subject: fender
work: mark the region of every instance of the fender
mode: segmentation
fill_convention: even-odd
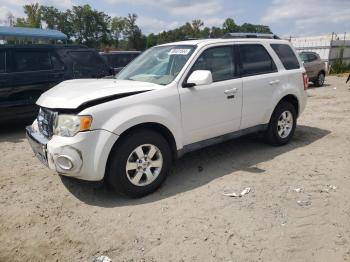
[[[79,113],[82,115],[88,114],[93,116],[92,129],[103,129],[113,133],[119,136],[124,132],[130,128],[137,125],[147,123],[155,123],[160,124],[167,128],[172,134],[174,137],[177,149],[181,149],[183,147],[180,103],[178,94],[176,88],[164,88],[164,92],[161,90],[146,92],[101,104],[88,108]]]
[[[279,88],[275,90],[277,91],[273,94],[273,95],[270,109],[267,112],[265,118],[265,123],[269,123],[271,117],[274,110],[278,104],[283,98],[284,97],[288,95],[293,95],[297,100],[299,109],[301,108],[300,101],[299,97],[300,98],[301,97],[300,90],[295,88],[296,87],[287,82]]]
[[[176,147],[178,150],[182,148],[181,121],[164,108],[153,105],[142,105],[126,108],[113,116],[101,127],[120,136],[124,132],[130,128],[137,125],[147,123],[155,123],[160,124],[166,127],[173,135],[175,139]],[[117,127],[115,123],[118,123]],[[143,112],[147,112],[146,114]]]

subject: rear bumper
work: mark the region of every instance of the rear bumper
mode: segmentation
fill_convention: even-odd
[[[50,169],[55,171],[63,175],[73,177],[84,180],[93,181],[98,181],[103,179],[109,154],[114,144],[119,137],[113,133],[103,130],[96,130],[79,133],[73,137],[66,137],[54,136],[49,140],[42,135],[35,128],[35,123],[33,126],[26,127],[27,138],[31,146],[34,153],[39,160]]]

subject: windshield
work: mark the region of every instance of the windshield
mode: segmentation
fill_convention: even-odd
[[[169,46],[160,46],[151,48],[143,53],[132,62],[116,76],[117,79],[126,80],[130,80],[154,83],[161,85],[166,85],[170,83],[174,80],[190,57],[195,49],[195,46],[183,45],[173,45]]]

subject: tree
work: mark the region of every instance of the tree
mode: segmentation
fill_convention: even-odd
[[[272,33],[269,27],[264,25],[258,25],[247,23],[243,23],[245,24],[241,25],[241,32],[258,33]]]
[[[149,48],[153,46],[157,45],[158,39],[158,37],[154,34],[152,33],[147,36],[146,47]]]
[[[136,25],[137,15],[135,14],[128,14],[128,15],[125,19],[125,27],[124,34],[128,40],[128,48],[131,49],[141,50],[145,49],[146,45],[146,39],[143,35],[141,29]]]
[[[41,6],[41,17],[42,21],[46,23],[48,29],[55,29],[60,31],[67,35],[68,39],[70,39],[73,34],[72,24],[68,20],[69,9],[64,12],[62,12],[52,6]]]
[[[111,26],[111,32],[112,38],[115,42],[115,46],[117,47],[119,46],[119,42],[122,38],[123,36],[123,32],[125,32],[126,26],[126,19],[122,17],[115,17],[112,19]]]
[[[228,33],[239,32],[240,31],[240,27],[236,24],[232,18],[227,18],[223,24],[223,31],[224,33]]]
[[[198,19],[194,20],[193,20],[191,24],[193,32],[193,37],[199,37],[200,35],[201,28],[204,26],[204,22],[202,20]]]
[[[212,27],[211,30],[210,37],[213,38],[219,38],[223,36],[224,34],[223,30],[220,28],[216,27]]]
[[[41,26],[41,11],[40,7],[38,3],[36,3],[34,4],[24,5],[24,12],[27,16],[27,18],[17,18],[16,26],[27,27],[40,28]]]
[[[7,17],[7,24],[11,25],[27,27],[35,27],[40,28],[42,24],[51,29],[56,29],[66,34],[69,41],[77,43],[81,43],[91,47],[115,47],[121,49],[131,49],[142,50],[160,44],[184,40],[190,38],[207,38],[211,37],[218,38],[229,32],[244,32],[271,33],[270,27],[263,25],[258,25],[247,23],[238,26],[232,18],[227,18],[221,27],[204,27],[204,22],[199,19],[195,19],[177,28],[170,30],[161,32],[156,34],[152,33],[145,37],[137,23],[137,14],[130,14],[126,17],[114,17],[113,19],[105,13],[91,8],[91,5],[74,6],[70,9],[62,11],[52,6],[41,6],[38,4],[31,4],[23,6],[26,17],[22,18],[17,18],[15,24],[13,15],[9,13]]]
[[[109,44],[111,42],[109,24],[110,26],[111,18],[107,14],[93,10],[88,4],[83,6],[73,6],[72,10],[69,11],[67,17],[70,22],[72,26],[73,35],[77,42],[86,44],[90,46],[97,47],[101,43],[105,44]]]

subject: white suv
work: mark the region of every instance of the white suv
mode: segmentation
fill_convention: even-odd
[[[36,103],[40,106],[39,115],[32,125],[26,128],[28,139],[37,157],[51,169],[63,175],[91,181],[105,180],[117,191],[133,197],[139,197],[154,191],[164,181],[174,159],[187,152],[253,132],[264,131],[267,139],[272,145],[283,145],[289,142],[295,130],[297,118],[304,109],[307,97],[306,91],[308,80],[301,62],[288,41],[273,39],[241,39],[213,39],[195,40],[165,44],[151,48],[138,57],[113,79],[89,79],[65,81],[43,94]]]

